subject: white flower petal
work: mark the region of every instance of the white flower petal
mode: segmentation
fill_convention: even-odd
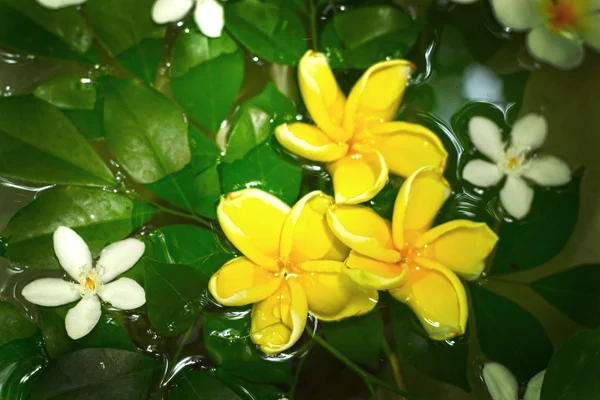
[[[61,226],[55,230],[53,237],[54,247],[55,253],[61,266],[72,278],[78,281],[82,269],[92,267],[92,256],[88,247],[84,240],[73,230],[67,227]]]
[[[547,134],[547,123],[545,117],[535,114],[528,114],[519,119],[514,125],[511,132],[511,146],[521,151],[529,151],[537,149],[545,142]]]
[[[87,1],[88,0],[37,0],[39,3],[45,7],[52,9],[56,9],[81,4]]]
[[[493,161],[497,162],[502,157],[504,150],[500,128],[492,121],[484,117],[476,116],[469,121],[469,135],[475,147],[483,154]]]
[[[73,302],[81,298],[81,295],[74,284],[61,279],[51,278],[41,278],[30,283],[23,288],[22,293],[26,300],[37,305],[52,307],[59,306]]]
[[[527,36],[527,46],[530,52],[536,59],[549,64],[559,69],[565,70],[569,70],[578,66],[582,63],[584,56],[584,50],[582,45],[576,37],[571,38],[558,34],[553,33],[544,26],[533,29]]]
[[[468,162],[463,171],[463,178],[476,186],[485,187],[489,187],[497,184],[504,175],[496,165],[486,161],[477,159]]]
[[[590,14],[589,18],[587,30],[581,33],[587,44],[595,49],[595,50],[600,51],[600,4],[599,4],[595,14]]]
[[[483,374],[484,381],[493,400],[518,400],[518,384],[513,374],[503,365],[495,362],[489,362],[484,365]]]
[[[65,320],[65,325],[68,336],[75,340],[82,338],[92,331],[98,322],[101,316],[101,305],[98,296],[93,295],[82,299],[77,305],[68,311]]]
[[[121,278],[121,279],[103,286],[100,296],[103,300],[110,303],[115,307],[124,310],[130,310],[140,307],[146,303],[145,292],[143,288],[134,280],[129,278]]]
[[[523,400],[540,400],[541,392],[543,381],[546,371],[545,369],[537,374],[529,381]]]
[[[220,37],[224,26],[224,11],[222,6],[217,0],[197,0],[197,3],[194,14],[194,18],[201,32],[205,35],[212,38]]]
[[[503,206],[509,214],[518,219],[522,219],[529,213],[534,194],[534,190],[528,186],[522,178],[508,176],[504,186],[500,192],[500,198]]]
[[[523,174],[526,177],[536,182],[537,184],[545,186],[559,186],[568,183],[571,179],[571,175],[570,170],[566,162],[556,157],[547,155],[548,156],[542,156],[532,160],[530,165]]]
[[[122,273],[128,270],[137,263],[144,253],[145,249],[145,244],[140,240],[132,238],[128,238],[111,244],[102,250],[99,260],[97,262],[97,268],[102,271],[101,279],[103,283],[108,283]]]
[[[453,2],[461,4],[470,4],[475,2],[478,0],[452,0]]]
[[[160,24],[179,21],[186,15],[193,6],[194,2],[193,0],[157,0],[152,9],[152,18],[155,23]]]
[[[532,28],[544,22],[543,17],[540,12],[536,0],[492,0],[491,4],[496,17],[500,24],[514,30],[524,30]]]

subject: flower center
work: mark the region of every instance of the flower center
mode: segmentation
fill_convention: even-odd
[[[512,157],[508,159],[507,164],[507,168],[512,169],[514,169],[517,165],[518,167],[519,162],[517,158],[516,157]]]
[[[96,268],[89,268],[82,271],[79,277],[79,290],[82,297],[85,297],[97,294],[101,287],[102,283],[98,272]]]
[[[569,29],[570,28],[576,28],[579,23],[579,19],[577,13],[577,9],[571,0],[552,0],[547,7],[550,28],[555,31],[561,32]]]
[[[518,176],[522,173],[523,169],[527,165],[526,156],[526,152],[518,150],[514,148],[509,148],[506,152],[503,158],[498,162],[498,166],[505,174],[510,175]]]

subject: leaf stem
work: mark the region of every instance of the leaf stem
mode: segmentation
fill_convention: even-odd
[[[289,396],[289,400],[294,400],[295,396],[296,388],[298,384],[300,376],[300,374],[308,356],[308,355],[309,354],[305,354],[300,360],[298,364],[293,383],[288,395]],[[309,348],[308,346],[307,353],[309,353],[308,352],[312,346],[312,343],[309,343]]]
[[[392,350],[389,345],[385,337],[382,337],[382,348],[388,359],[390,363],[392,370],[395,382],[398,388],[403,388],[403,381],[402,376],[399,365],[398,358]]]
[[[186,331],[182,341],[177,350],[173,358],[173,364],[176,364],[179,359],[180,356],[182,351],[185,346],[188,339],[195,325],[196,321],[194,319],[194,321]]]
[[[312,46],[315,51],[318,51],[318,38],[316,21],[317,19],[317,9],[315,5],[315,0],[308,0],[308,14],[309,22],[311,30],[311,40]]]
[[[407,393],[368,373],[342,354],[318,335],[309,331],[313,339],[318,344],[326,350],[361,377],[369,389],[372,395],[375,395],[372,385],[376,385],[386,389],[403,397],[407,400],[416,400]]]

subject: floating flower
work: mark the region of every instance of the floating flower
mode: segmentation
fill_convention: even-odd
[[[491,0],[492,5],[497,18],[502,25],[517,31],[531,30],[527,37],[527,46],[530,52],[535,58],[561,69],[570,69],[580,65],[584,57],[583,43],[585,42],[594,49],[600,51],[600,5],[599,1],[581,0]]]
[[[370,200],[382,189],[388,178],[388,171],[406,177],[422,166],[430,165],[444,167],[447,153],[438,137],[428,129],[420,125],[397,121],[391,122],[395,116],[414,66],[407,60],[392,60],[378,63],[368,69],[354,86],[347,99],[339,88],[325,55],[309,50],[300,60],[298,74],[300,90],[307,108],[316,126],[304,123],[283,124],[276,128],[275,133],[279,142],[290,151],[310,160],[329,163],[327,167],[333,178],[336,202],[354,204]]]
[[[389,290],[394,298],[409,305],[416,314],[432,339],[443,340],[465,333],[468,309],[464,287],[456,274],[466,279],[478,279],[484,268],[484,260],[490,253],[498,239],[486,224],[464,220],[453,221],[431,228],[434,218],[450,193],[449,186],[438,170],[432,167],[424,167],[415,172],[404,182],[395,201],[392,225],[368,207],[357,205],[335,205],[328,210],[327,217],[330,226],[336,236],[352,250],[345,262],[345,271],[350,278],[362,287],[380,290]]]
[[[41,306],[52,307],[64,305],[80,299],[76,306],[70,309],[66,316],[65,323],[67,334],[74,340],[86,336],[95,327],[101,316],[101,299],[122,310],[129,310],[137,308],[145,304],[145,290],[135,281],[126,277],[111,282],[119,275],[133,267],[143,254],[145,247],[144,243],[136,239],[129,238],[104,247],[94,269],[90,251],[83,239],[74,231],[66,227],[59,227],[53,234],[54,249],[60,264],[72,279],[79,283],[53,278],[44,278],[33,281],[24,287],[22,294],[26,300]]]
[[[519,400],[518,391],[518,384],[514,375],[504,366],[496,362],[489,362],[484,365],[483,372],[484,381],[493,400]],[[523,400],[539,400],[540,398],[542,385],[546,370],[543,370],[537,374],[529,381],[524,395]]]
[[[509,214],[518,219],[525,217],[530,210],[534,195],[534,190],[527,184],[523,178],[527,178],[540,185],[547,186],[556,186],[563,185],[569,182],[571,178],[570,170],[567,164],[556,157],[546,155],[538,157],[531,157],[531,153],[541,147],[547,137],[547,124],[544,117],[534,114],[529,114],[517,121],[512,128],[510,144],[503,144],[501,132],[498,126],[492,121],[486,118],[477,116],[472,118],[469,123],[469,135],[475,147],[493,163],[478,159],[470,161],[463,170],[463,178],[476,186],[489,187],[496,185],[503,177],[507,177],[500,194],[500,199],[504,207]]]
[[[348,252],[347,247],[337,240],[327,226],[325,214],[333,199],[318,191],[307,194],[291,209],[279,199],[259,189],[247,189],[231,193],[221,200],[217,212],[220,224],[227,237],[244,255],[225,264],[210,278],[209,289],[214,298],[220,303],[227,306],[239,306],[255,303],[252,311],[251,338],[266,354],[276,354],[289,348],[300,338],[305,327],[308,312],[325,321],[337,320],[366,313],[374,307],[378,298],[377,291],[358,287],[342,272],[344,259]]]
[[[75,5],[84,4],[87,0],[37,0],[40,4],[47,8],[53,9],[57,9]]]
[[[201,32],[208,37],[216,38],[221,36],[224,25],[224,11],[222,5],[216,0],[157,0],[154,5],[152,11],[152,18],[156,23],[161,24],[180,21],[194,6],[195,2],[194,19]]]

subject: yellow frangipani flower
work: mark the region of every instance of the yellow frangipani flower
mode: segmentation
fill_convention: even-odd
[[[220,224],[227,238],[245,255],[225,263],[209,280],[209,289],[214,298],[220,303],[227,306],[239,306],[255,303],[252,311],[251,338],[266,354],[276,354],[291,347],[302,335],[309,312],[322,320],[331,321],[364,314],[371,310],[378,301],[377,290],[362,288],[355,284],[343,271],[343,261],[350,250],[334,236],[328,226],[325,215],[327,210],[333,203],[333,199],[319,191],[311,192],[298,201],[291,209],[279,199],[259,189],[246,189],[231,193],[221,199],[217,212]]]
[[[341,241],[352,249],[345,263],[345,271],[349,277],[364,288],[390,291],[394,298],[409,305],[416,314],[432,339],[443,340],[465,333],[468,310],[465,289],[457,275],[469,280],[478,278],[483,271],[485,258],[490,254],[498,239],[496,235],[486,224],[464,220],[456,220],[431,228],[434,218],[450,193],[450,188],[438,169],[431,167],[423,167],[415,172],[404,182],[395,201],[393,219],[391,224],[369,208],[357,205],[334,205],[327,211],[327,219],[332,230]]]
[[[407,122],[393,121],[414,66],[407,60],[393,60],[377,63],[367,70],[354,86],[347,99],[340,89],[324,54],[309,50],[300,61],[298,71],[299,86],[304,102],[316,126],[304,123],[291,123],[278,126],[275,131],[278,141],[290,151],[310,160],[329,163],[328,169],[333,178],[336,203],[354,204],[370,200],[381,190],[387,181],[389,172],[406,177],[423,166],[445,167],[447,153],[438,137],[424,126]]]

